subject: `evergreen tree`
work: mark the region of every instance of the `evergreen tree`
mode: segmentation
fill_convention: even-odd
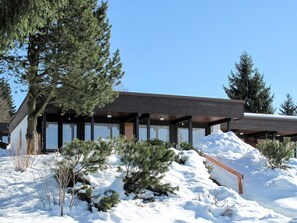
[[[280,106],[280,114],[285,115],[289,115],[296,116],[297,114],[297,107],[294,102],[290,94],[288,93],[286,96],[286,98]]]
[[[224,87],[225,92],[230,99],[245,100],[245,112],[262,113],[266,113],[270,114],[274,113],[274,109],[272,105],[274,95],[271,95],[270,91],[270,87],[266,87],[263,79],[263,75],[259,73],[258,69],[254,67],[251,55],[250,57],[245,51],[240,57],[240,62],[235,64],[236,72],[231,71],[230,75],[228,77],[229,83],[229,87]]]
[[[2,94],[2,90],[0,88],[0,122],[9,122],[10,118],[9,112],[10,112],[9,106],[7,100],[3,98]]]
[[[96,106],[101,107],[113,101],[117,95],[113,90],[113,86],[119,84],[123,73],[121,69],[122,65],[120,61],[119,51],[115,52],[113,56],[110,55],[110,31],[111,27],[106,16],[107,6],[106,1],[98,5],[96,0],[74,0],[70,2],[64,1],[41,1],[29,7],[24,5],[13,14],[4,25],[0,25],[1,35],[9,37],[7,46],[1,45],[0,60],[0,69],[17,76],[19,81],[28,86],[28,125],[26,137],[28,144],[28,154],[32,153],[35,147],[34,137],[36,132],[37,118],[49,103],[54,103],[62,108],[63,112],[72,109],[79,115],[91,115]],[[14,11],[13,4],[4,5],[5,1],[1,1],[0,10],[9,11]],[[46,13],[40,14],[40,9]],[[19,19],[23,14],[25,19]],[[8,27],[7,31],[2,27]],[[20,35],[16,34],[21,30]]]
[[[9,83],[4,79],[0,78],[0,92],[1,90],[3,101],[4,99],[7,103],[9,107],[9,115],[11,119],[15,113],[15,106],[12,97],[11,89]]]

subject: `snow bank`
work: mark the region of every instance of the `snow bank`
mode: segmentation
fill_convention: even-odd
[[[53,163],[53,155],[36,156],[36,164],[31,168],[24,172],[16,172],[13,167],[12,157],[0,157],[0,170],[1,174],[0,183],[0,222],[26,223],[43,222],[64,222],[68,223],[81,222],[143,222],[141,223],[160,222],[164,223],[169,222],[238,222],[287,222],[291,219],[279,214],[271,210],[264,208],[255,202],[246,200],[237,194],[234,190],[214,184],[209,178],[209,175],[203,163],[204,159],[198,155],[195,151],[188,151],[182,152],[174,151],[187,158],[185,166],[174,162],[163,180],[175,186],[179,186],[179,191],[174,195],[160,197],[156,197],[156,202],[146,203],[139,199],[132,200],[134,196],[126,196],[123,190],[123,182],[124,172],[119,170],[120,160],[118,156],[112,155],[108,161],[108,169],[98,172],[89,176],[89,179],[96,193],[101,193],[105,190],[110,188],[118,192],[122,201],[115,207],[107,213],[97,212],[92,213],[88,211],[86,202],[80,202],[77,207],[71,210],[66,206],[70,198],[66,196],[65,216],[59,218],[59,206],[53,206],[51,210],[44,208],[40,199],[40,191],[42,191],[42,185],[38,177],[41,171],[46,179],[51,179],[52,173],[49,168]],[[277,202],[287,204],[292,200],[280,200]],[[144,196],[150,196],[151,194],[148,190]]]
[[[267,160],[261,155],[257,149],[245,143],[232,132],[225,133],[218,131],[204,138],[197,147],[209,155],[244,175],[244,184],[243,197],[247,199],[256,201],[263,206],[274,210],[279,213],[283,214],[287,216],[297,218],[297,163],[296,159],[291,159],[288,170],[278,169],[272,170],[266,167]],[[237,178],[226,172],[220,168],[215,167],[213,174],[214,178],[223,184],[236,190],[237,190]]]

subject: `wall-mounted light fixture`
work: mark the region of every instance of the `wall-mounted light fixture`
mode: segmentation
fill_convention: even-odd
[[[107,118],[112,118],[112,116],[113,115],[109,114],[108,113]]]
[[[160,121],[164,121],[166,119],[164,117],[160,117]]]

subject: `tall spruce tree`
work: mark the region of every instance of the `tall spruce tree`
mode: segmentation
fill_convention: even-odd
[[[4,99],[1,88],[0,91],[0,122],[4,123],[9,122],[11,117],[9,113],[10,112],[10,108],[8,103],[6,99]]]
[[[8,19],[13,25],[8,24],[8,31],[3,30],[1,25],[1,35],[10,37],[8,47],[2,47],[2,52],[0,68],[17,77],[20,82],[28,86],[28,124],[26,137],[28,146],[28,153],[32,154],[34,150],[37,120],[49,103],[54,103],[62,108],[63,112],[73,109],[77,115],[91,115],[96,106],[101,107],[113,101],[117,95],[113,90],[114,85],[118,85],[123,74],[118,49],[111,57],[110,50],[110,26],[106,14],[108,7],[106,1],[98,4],[96,0],[74,0],[69,2],[63,1],[41,1],[37,4],[53,10],[43,15],[38,12],[39,8],[31,7],[21,8],[16,14],[26,13],[28,20]],[[1,3],[1,7],[8,11],[13,9],[9,9]],[[22,30],[21,35],[16,34],[18,29]],[[27,23],[32,20],[32,25]]]
[[[15,107],[13,100],[10,86],[7,80],[0,78],[0,87],[1,95],[2,99],[6,101],[6,102],[9,107],[9,115],[11,119],[15,113],[16,108]]]
[[[280,113],[279,114],[285,115],[289,115],[296,116],[297,114],[297,106],[294,102],[293,99],[289,93],[286,96],[286,98],[280,106],[279,111],[280,109]]]
[[[258,69],[254,67],[253,61],[251,55],[250,57],[245,51],[240,57],[240,62],[235,64],[236,72],[231,71],[230,75],[228,77],[229,83],[229,87],[223,86],[226,93],[229,98],[232,99],[245,100],[245,111],[247,112],[272,114],[275,110],[272,105],[274,95],[271,96],[270,87],[266,87],[263,79],[263,75],[259,73]]]

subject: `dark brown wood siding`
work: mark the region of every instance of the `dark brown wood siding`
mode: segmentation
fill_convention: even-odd
[[[174,115],[181,115],[186,116],[190,115],[195,116],[213,116],[220,117],[239,118],[243,117],[243,101],[238,101],[222,99],[215,99],[192,97],[173,96],[163,95],[144,94],[136,93],[127,93],[123,92],[113,103],[107,105],[103,108],[97,109],[95,110],[108,112],[109,111],[118,112],[137,113],[152,113]]]

